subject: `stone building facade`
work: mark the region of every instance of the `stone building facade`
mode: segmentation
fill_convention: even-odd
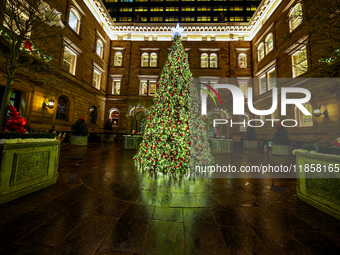
[[[62,19],[67,26],[64,30],[63,46],[59,56],[55,58],[62,70],[65,60],[65,53],[77,55],[75,70],[63,70],[53,73],[32,73],[32,77],[40,78],[41,82],[37,83],[29,79],[18,79],[14,88],[21,93],[20,110],[27,119],[32,129],[54,129],[68,132],[72,123],[80,117],[84,117],[89,124],[90,132],[101,132],[107,118],[113,118],[115,133],[123,134],[140,129],[145,111],[151,106],[156,87],[156,83],[160,75],[171,45],[172,29],[176,24],[149,23],[113,23],[101,0],[71,1],[50,2],[51,6],[58,4],[57,9],[63,13]],[[215,87],[225,103],[222,107],[216,107],[211,99],[202,92],[202,98],[206,105],[206,113],[209,118],[215,117],[230,118],[233,110],[230,91],[217,85],[230,82],[230,79],[246,93],[248,88],[253,88],[255,109],[268,109],[271,105],[272,87],[297,86],[307,88],[311,92],[313,101],[322,106],[321,110],[328,109],[328,118],[324,115],[316,117],[314,113],[315,104],[306,107],[314,114],[306,119],[298,110],[291,107],[284,118],[297,120],[300,126],[287,130],[293,142],[316,141],[340,136],[340,86],[336,83],[322,82],[315,84],[300,78],[321,77],[310,68],[313,59],[319,59],[324,53],[313,46],[313,35],[306,39],[305,17],[309,1],[279,0],[267,0],[262,2],[248,23],[218,23],[208,24],[200,23],[180,24],[186,29],[183,33],[183,43],[188,53],[191,71],[197,80]],[[227,127],[219,129],[221,136],[232,137],[238,142],[245,137],[246,129],[239,126]],[[270,116],[257,116],[252,114],[245,106],[246,115],[233,117],[234,121],[257,119],[264,120],[270,118],[281,119],[280,108]],[[256,129],[257,139],[271,140],[275,131],[271,125]],[[69,25],[70,15],[78,17],[80,21],[77,32]],[[52,110],[43,108],[43,102],[51,97],[55,98],[55,106]],[[62,116],[58,115],[58,103],[62,106],[66,101],[67,113]],[[296,82],[284,81],[276,78],[294,78]],[[102,42],[102,51],[97,52],[98,40]],[[0,85],[5,85],[5,75],[1,75]],[[98,87],[98,73],[100,82]]]

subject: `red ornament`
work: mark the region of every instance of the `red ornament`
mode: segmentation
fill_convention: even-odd
[[[24,49],[27,50],[27,49],[31,51],[33,51],[32,46],[33,44],[29,41],[31,40],[26,39],[24,43]]]
[[[24,134],[26,131],[26,129],[24,128],[27,124],[27,120],[23,117],[19,115],[19,113],[15,107],[10,103],[9,110],[10,111],[9,114],[10,116],[6,122],[7,126],[15,130],[15,132]]]

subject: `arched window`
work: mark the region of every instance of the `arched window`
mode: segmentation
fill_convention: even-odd
[[[89,124],[96,124],[97,120],[97,107],[95,106],[91,106],[90,109],[89,120]]]
[[[302,22],[303,18],[302,13],[302,5],[299,3],[293,7],[289,13],[289,24],[290,32],[291,32],[297,28]]]
[[[119,109],[115,108],[113,108],[109,110],[109,118],[112,119],[113,126],[116,127],[118,126],[119,122],[119,117],[120,113]]]
[[[201,55],[201,68],[208,68],[208,54],[204,53],[202,54]]]
[[[272,51],[274,47],[274,38],[272,33],[270,33],[266,38],[266,53],[268,53]]]
[[[144,67],[148,67],[149,65],[149,54],[147,53],[143,53],[142,55],[141,62],[141,66]]]
[[[258,61],[262,60],[265,56],[265,47],[263,42],[262,41],[258,47]]]
[[[67,97],[65,96],[61,96],[58,98],[57,107],[56,119],[61,120],[67,120],[68,111],[69,105],[69,101]]]
[[[247,68],[247,54],[245,53],[240,53],[238,57],[238,64],[239,68]]]
[[[308,104],[304,104],[304,107],[312,114],[310,115],[304,115],[296,106],[295,109],[295,119],[297,120],[300,127],[312,127],[313,125],[313,109],[311,105],[312,104],[306,103]]]
[[[217,68],[218,64],[217,59],[217,55],[215,53],[211,53],[213,54],[210,54],[210,68]]]
[[[115,53],[114,62],[114,66],[122,66],[123,56],[121,52],[117,52]]]
[[[150,67],[157,67],[157,54],[155,53],[151,53],[150,58]]]
[[[96,52],[98,56],[103,57],[104,44],[103,43],[101,39],[97,39],[96,46]]]
[[[79,13],[73,8],[71,8],[69,12],[69,18],[68,23],[69,27],[77,33],[79,34],[80,26],[80,21],[81,19]]]

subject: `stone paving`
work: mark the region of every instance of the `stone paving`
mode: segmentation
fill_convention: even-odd
[[[296,179],[216,179],[185,175],[167,175],[143,173],[134,170],[132,159],[135,151],[123,150],[118,142],[109,149],[104,149],[102,144],[91,144],[86,148],[75,148],[64,146],[61,151],[59,182],[55,185],[0,206],[0,254],[94,254],[98,255],[111,254],[283,254],[340,254],[340,221],[329,216],[298,200],[295,196]],[[243,151],[239,149],[233,155],[223,156],[223,161],[238,166],[248,164],[289,164],[294,163],[294,157],[278,157],[266,155],[261,151]]]

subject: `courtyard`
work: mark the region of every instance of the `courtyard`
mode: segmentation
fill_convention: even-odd
[[[111,148],[104,149],[104,144],[92,143],[85,147],[62,146],[59,169],[60,175],[57,184],[0,206],[1,241],[0,250],[2,254],[186,254],[338,254],[340,239],[340,221],[296,199],[296,179],[217,179],[202,176],[174,174],[166,175],[135,171],[132,158],[136,151],[132,150],[122,150],[122,143],[114,143]],[[234,154],[218,159],[236,166],[248,164],[290,164],[295,162],[295,156],[278,157],[266,154],[261,150],[247,150],[235,149]]]

